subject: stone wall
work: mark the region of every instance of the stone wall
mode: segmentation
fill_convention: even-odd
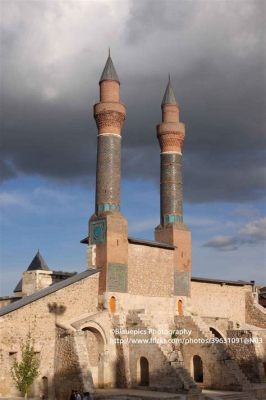
[[[79,361],[77,355],[75,351],[74,340],[73,334],[69,334],[63,329],[57,328],[56,331],[55,355],[54,376],[54,386],[55,396],[56,400],[64,400],[70,397],[71,390],[83,390],[82,379],[81,381]]]
[[[219,334],[225,338],[227,337],[227,330],[231,328],[232,326],[232,322],[228,320],[228,318],[209,317],[205,317],[203,318],[202,318],[206,325],[210,328],[214,328]]]
[[[23,295],[29,295],[35,292],[51,285],[52,283],[52,276],[53,272],[51,271],[35,270],[33,271],[26,271],[23,273],[22,286],[22,291]]]
[[[0,308],[7,306],[9,304],[13,303],[13,302],[18,300],[21,298],[14,296],[15,297],[9,296],[11,297],[7,296],[4,296],[6,297],[1,297],[0,300]]]
[[[0,318],[1,353],[0,384],[0,396],[13,395],[18,395],[10,375],[10,357],[13,357],[12,353],[17,353],[17,357],[20,358],[20,345],[30,331],[34,344],[34,348],[36,352],[40,352],[40,374],[34,386],[37,394],[42,383],[42,377],[47,377],[52,386],[50,389],[50,398],[53,399],[53,381],[55,370],[55,347],[57,335],[56,322],[76,320],[78,314],[83,314],[97,311],[98,299],[98,274],[83,279],[46,296],[27,305],[5,315]]]
[[[246,318],[245,301],[247,292],[251,293],[252,288],[248,285],[244,286],[239,286],[220,283],[212,283],[191,281],[191,297],[192,311],[202,317],[226,318],[240,323],[244,323]]]
[[[128,292],[131,294],[135,294],[147,296],[169,296],[173,295],[174,286],[173,255],[173,250],[171,250],[136,244],[129,244],[128,282]]]
[[[198,327],[194,324],[190,318],[176,316],[175,319],[177,329],[187,329],[192,331],[190,336],[184,335],[185,336],[180,335],[179,338],[191,339],[192,343],[182,344],[176,346],[182,352],[185,368],[190,372],[192,377],[194,378],[194,371],[193,360],[196,355],[201,358],[203,366],[203,382],[200,384],[205,388],[211,389],[232,390],[240,389],[237,384],[235,378],[226,367],[223,361],[219,355],[218,357],[214,347],[218,344],[200,343],[196,343],[200,339],[204,339],[204,336]]]
[[[147,385],[150,389],[163,390],[162,388],[172,388],[172,390],[181,390],[183,387],[183,383],[176,374],[174,370],[170,366],[168,360],[160,349],[157,343],[152,343],[152,337],[149,333],[146,325],[144,325],[138,317],[138,314],[134,312],[130,312],[127,316],[127,329],[130,330],[141,331],[145,333],[128,334],[127,337],[130,342],[129,345],[129,359],[130,377],[131,387],[146,386],[142,380],[141,367],[141,359],[145,359],[148,366],[148,374]]]
[[[238,330],[229,330],[227,333],[228,338],[230,338],[230,343],[228,343],[228,349],[231,356],[237,363],[241,369],[251,382],[260,382],[259,372],[258,365],[258,361],[254,345],[251,341],[252,337],[253,337],[252,332],[248,331]]]
[[[246,293],[246,306],[245,310],[246,316],[246,322],[249,324],[266,329],[266,309],[265,309],[257,303],[256,302],[253,298],[251,293]]]

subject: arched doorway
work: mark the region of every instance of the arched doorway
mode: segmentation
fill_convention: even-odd
[[[92,327],[86,327],[82,329],[85,335],[86,345],[91,368],[91,372],[94,386],[100,388],[104,387],[104,341],[102,336],[100,332],[96,328]]]
[[[182,300],[178,300],[178,315],[183,315],[183,304]]]
[[[213,327],[209,327],[209,329],[214,336],[219,339],[224,339],[222,335],[214,328]]]
[[[193,373],[194,381],[200,383],[204,382],[203,381],[203,365],[201,357],[197,355],[194,355],[193,358]]]
[[[116,312],[116,298],[113,296],[112,296],[109,301],[109,309],[112,314]]]
[[[140,385],[143,386],[149,386],[149,363],[147,359],[148,358],[142,357],[140,359]]]
[[[43,376],[42,379],[42,397],[44,400],[48,400],[48,378],[45,376]]]

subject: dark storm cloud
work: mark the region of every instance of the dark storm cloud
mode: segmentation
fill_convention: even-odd
[[[95,153],[96,141],[96,136],[95,129],[88,119],[88,113],[86,109],[76,110],[64,104],[52,104],[44,107],[37,102],[33,103],[23,102],[14,111],[14,103],[10,104],[4,103],[5,121],[3,125],[5,134],[3,140],[5,156],[8,160],[12,160],[15,165],[17,170],[29,174],[36,174],[60,179],[83,178],[87,175],[90,170],[94,170],[96,157]],[[6,170],[7,178],[12,177],[7,175],[15,171],[13,165],[7,163]],[[95,132],[89,140],[90,132]]]
[[[184,150],[184,180],[186,200],[193,201],[225,200],[230,201],[260,199],[265,189],[265,85],[263,1],[178,1],[146,1],[139,2],[108,2],[106,6],[91,2],[48,3],[39,1],[38,8],[28,1],[27,13],[18,6],[18,2],[5,3],[7,16],[2,31],[4,61],[2,79],[3,139],[2,158],[5,163],[3,178],[9,179],[17,173],[37,174],[56,179],[83,179],[95,172],[96,130],[91,109],[98,97],[98,80],[105,61],[106,48],[113,42],[116,46],[112,56],[121,81],[122,101],[127,105],[127,118],[123,132],[123,177],[159,180],[159,149],[156,137],[156,125],[161,119],[160,106],[169,71],[181,111],[181,119],[186,125],[187,132]],[[103,15],[102,27],[110,27],[110,31],[101,31],[97,16]],[[41,15],[46,15],[41,25],[37,25]],[[117,31],[117,22],[122,29]],[[115,13],[110,7],[112,3]]]
[[[129,43],[133,43],[145,40],[151,36],[155,32],[160,32],[164,33],[165,30],[171,32],[177,32],[188,26],[192,16],[196,13],[199,8],[199,3],[190,0],[177,2],[171,1],[161,1],[147,0],[143,2],[134,2],[130,10],[129,17],[129,23],[126,32],[126,37]]]

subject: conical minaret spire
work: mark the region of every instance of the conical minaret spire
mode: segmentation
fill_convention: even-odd
[[[120,83],[117,73],[114,66],[113,62],[111,58],[110,52],[110,48],[109,47],[108,56],[108,57],[103,71],[100,79],[100,83],[105,80],[111,80]]]
[[[162,106],[168,104],[177,105],[177,104],[174,93],[171,82],[170,75],[169,73],[169,76],[168,82],[163,98],[162,102]]]

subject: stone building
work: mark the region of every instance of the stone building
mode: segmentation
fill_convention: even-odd
[[[87,237],[81,241],[88,249],[88,268],[83,272],[69,275],[49,270],[38,252],[15,291],[15,297],[1,299],[5,306],[0,309],[1,351],[0,396],[18,396],[10,375],[10,368],[14,360],[20,358],[20,345],[29,331],[34,342],[34,349],[40,359],[40,374],[32,388],[33,395],[53,399],[66,399],[72,388],[91,391],[103,387],[148,387],[153,390],[185,393],[201,399],[201,388],[232,390],[238,390],[253,394],[251,398],[263,398],[256,385],[265,381],[266,360],[265,347],[266,310],[258,304],[254,283],[191,277],[191,233],[183,218],[182,171],[182,147],[185,136],[185,127],[179,117],[179,108],[169,79],[162,103],[162,122],[157,125],[157,135],[161,152],[160,191],[161,213],[159,226],[155,227],[155,241],[128,237],[128,224],[120,209],[121,151],[122,129],[126,114],[126,108],[120,100],[120,82],[112,61],[110,54],[100,79],[100,100],[93,108],[98,131],[95,210],[89,220]]]

